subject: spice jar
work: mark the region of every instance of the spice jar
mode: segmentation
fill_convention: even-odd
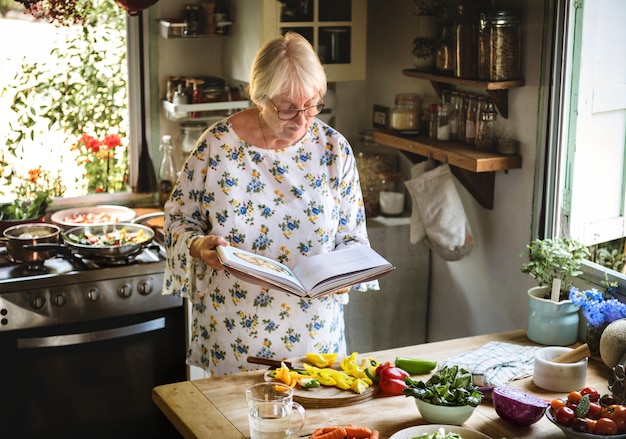
[[[438,106],[438,121],[437,136],[437,140],[445,141],[450,140],[450,118],[449,120],[450,112],[449,96],[447,93],[443,93],[442,98],[442,102]]]
[[[480,79],[498,81],[519,79],[521,75],[521,34],[520,19],[516,11],[481,12],[479,23],[478,52],[478,74]]]
[[[390,112],[390,127],[395,130],[404,131],[417,131],[419,130],[422,118],[422,99],[418,94],[402,93],[395,96],[395,105]]]
[[[469,96],[468,100],[468,104],[466,116],[465,129],[465,142],[469,144],[475,144],[476,130],[477,99],[477,98],[473,96]]]
[[[429,112],[430,116],[429,123],[429,138],[433,139],[437,139],[438,123],[438,104],[431,104],[429,107]]]
[[[476,135],[476,148],[479,150],[490,151],[495,149],[496,145],[496,120],[497,114],[493,102],[488,101],[480,113],[480,119]]]

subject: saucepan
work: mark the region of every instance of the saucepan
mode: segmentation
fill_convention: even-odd
[[[148,214],[137,218],[132,222],[80,226],[74,227],[60,233],[63,243],[57,243],[35,244],[26,246],[27,249],[38,253],[43,250],[50,251],[54,254],[72,255],[76,253],[87,259],[110,262],[111,263],[121,262],[140,253],[151,244],[156,233],[151,227],[135,223],[162,215],[162,211],[154,214]]]
[[[8,228],[3,231],[3,235],[0,241],[6,244],[7,255],[10,260],[15,263],[41,263],[55,254],[54,250],[42,248],[35,251],[30,250],[26,247],[34,245],[58,245],[60,232],[60,228],[56,225],[44,223],[28,223],[26,224],[19,224]]]

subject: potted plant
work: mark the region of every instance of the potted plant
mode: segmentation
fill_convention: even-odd
[[[577,341],[579,329],[579,307],[569,300],[569,292],[575,278],[582,274],[581,267],[582,263],[590,254],[587,247],[575,240],[566,238],[536,239],[527,246],[527,251],[521,254],[528,256],[529,261],[522,265],[521,271],[532,276],[539,285],[528,290],[529,302],[528,330],[527,335],[531,340],[541,344],[562,346],[571,344]]]
[[[418,37],[420,36],[414,38],[412,53],[414,66],[419,69],[426,70],[431,70],[433,67],[435,62],[436,40],[430,37]]]
[[[13,199],[9,202],[0,203],[0,238],[5,229],[14,225],[25,223],[39,222],[43,222],[47,209],[51,205],[53,196],[61,197],[65,191],[65,187],[62,185],[60,175],[53,177],[39,167],[28,171],[28,177],[13,177],[10,181],[17,180],[12,192]],[[7,195],[1,191],[0,195]]]

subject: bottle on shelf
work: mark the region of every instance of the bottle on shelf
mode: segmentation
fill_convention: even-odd
[[[187,95],[184,90],[184,83],[178,83],[176,92],[174,94],[172,100],[173,105],[177,106],[178,105],[185,105],[189,103]],[[181,120],[187,118],[187,113],[183,111],[177,110],[175,109],[170,115],[171,119],[176,120]]]
[[[480,115],[480,121],[477,129],[476,142],[476,148],[479,150],[488,151],[492,151],[496,149],[496,122],[497,114],[493,102],[489,100],[486,104]]]
[[[438,104],[431,104],[429,107],[430,118],[429,123],[429,139],[437,139],[438,121]]]
[[[458,91],[454,90],[451,91],[450,104],[449,122],[450,130],[450,140],[459,140],[459,125],[460,103],[460,95]]]
[[[174,146],[170,135],[163,135],[160,146],[161,157],[161,161],[159,169],[159,203],[162,208],[169,198],[173,190],[177,177],[177,169],[174,161],[173,154]]]
[[[442,93],[442,102],[438,106],[438,119],[437,140],[445,141],[450,140],[450,123],[449,118],[450,110],[449,97],[449,93]]]
[[[463,92],[459,92],[459,99],[458,128],[458,136],[457,140],[464,142],[465,140],[465,127],[467,115],[468,107],[468,99],[467,94]]]
[[[204,103],[204,89],[203,91],[204,81],[202,80],[193,80],[192,91],[191,103],[195,104]],[[191,113],[191,118],[197,118],[202,116],[201,112],[195,111]]]
[[[472,145],[475,144],[476,130],[477,99],[473,96],[469,96],[468,108],[466,116],[465,131],[465,142]]]

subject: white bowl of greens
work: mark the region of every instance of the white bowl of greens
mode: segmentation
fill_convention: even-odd
[[[431,376],[427,381],[415,380],[410,377],[405,378],[405,382],[408,386],[403,392],[407,397],[411,396],[415,398],[417,407],[422,417],[428,422],[438,424],[461,425],[471,416],[476,406],[481,403],[483,396],[478,387],[473,384],[471,373],[458,366],[445,366]]]
[[[475,430],[459,426],[443,425],[429,424],[431,425],[420,425],[406,428],[395,433],[389,439],[491,439],[490,437]]]

